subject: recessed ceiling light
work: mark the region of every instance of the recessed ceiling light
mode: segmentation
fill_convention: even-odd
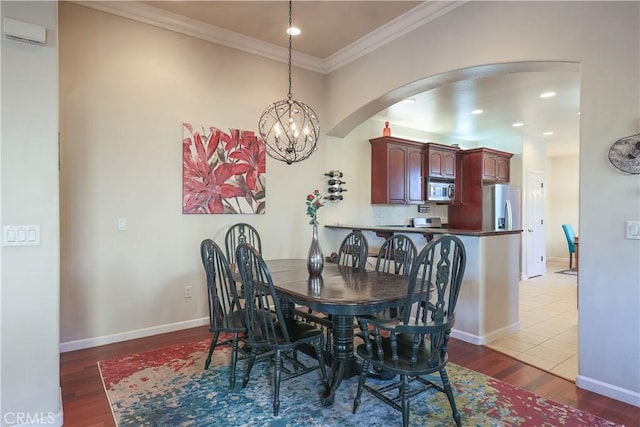
[[[540,94],[540,98],[548,98],[553,97],[557,94],[555,92],[549,91],[550,92],[545,92]]]
[[[515,127],[520,127],[524,126],[524,123],[520,122],[515,122],[517,123],[513,123],[512,126]]]
[[[471,114],[478,115],[478,114],[482,114],[483,112],[483,110],[481,109],[476,109],[472,111],[471,110]]]
[[[287,34],[291,35],[292,36],[296,36],[300,34],[301,34],[301,30],[299,28],[295,27],[291,27],[286,30]]]
[[[415,102],[415,99],[413,98],[407,98],[403,100],[402,99],[402,103],[411,103]]]
[[[543,135],[546,136],[551,136],[555,133],[551,131],[546,131],[548,132],[544,132]]]

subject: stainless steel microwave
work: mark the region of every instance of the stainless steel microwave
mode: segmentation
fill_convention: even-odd
[[[453,202],[455,195],[455,185],[454,181],[439,181],[431,179],[427,179],[426,184],[426,197],[427,201],[442,202]]]

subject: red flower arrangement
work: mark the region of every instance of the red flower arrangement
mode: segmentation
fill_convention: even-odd
[[[321,193],[317,189],[312,193],[308,194],[306,198],[307,212],[306,212],[311,218],[309,224],[314,225],[318,225],[317,216],[317,210],[325,204],[321,202],[322,198]]]

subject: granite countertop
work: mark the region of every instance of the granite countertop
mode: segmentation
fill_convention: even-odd
[[[428,234],[447,234],[471,236],[478,236],[476,237],[512,234],[518,234],[522,232],[522,230],[495,231],[467,230],[442,228],[418,228],[406,226],[394,225],[325,225],[324,228],[335,229],[360,230],[371,231],[379,233],[416,233],[425,235]]]

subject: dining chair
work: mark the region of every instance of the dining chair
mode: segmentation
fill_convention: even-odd
[[[368,243],[361,231],[356,230],[349,233],[342,241],[339,247],[338,254],[338,264],[364,270],[366,266],[368,255]]]
[[[225,235],[225,249],[227,258],[230,264],[234,264],[236,261],[236,248],[241,243],[248,243],[255,248],[260,253],[262,253],[261,240],[259,233],[254,227],[246,223],[236,223],[229,228]]]
[[[209,329],[213,334],[207,358],[205,364],[205,370],[209,368],[213,353],[217,345],[231,344],[230,389],[235,388],[235,374],[238,357],[238,344],[240,334],[244,337],[246,331],[244,311],[240,306],[235,283],[226,257],[218,245],[210,239],[206,239],[201,242],[201,257],[206,275],[209,315]],[[231,334],[233,338],[218,342],[221,334]]]
[[[562,228],[564,232],[567,242],[569,254],[569,262],[570,260],[569,268],[573,270],[573,263],[574,255],[576,250],[575,245],[575,233],[573,227],[569,224],[562,224]]]
[[[379,250],[376,262],[375,271],[401,275],[405,277],[409,275],[413,263],[417,255],[417,250],[415,245],[411,239],[405,235],[401,234],[394,234],[384,241]],[[375,315],[378,317],[395,318],[398,312],[397,308],[391,308]]]
[[[411,239],[405,235],[401,234],[394,234],[385,240],[379,250],[376,262],[375,271],[387,273],[398,274],[408,276],[410,272],[412,264],[417,255],[417,250],[415,245]]]
[[[356,230],[349,233],[341,242],[337,255],[337,264],[352,267],[364,271],[366,266],[368,255],[368,243],[362,232]],[[326,332],[326,348],[330,353],[332,349],[333,333],[333,327],[332,316],[321,313],[315,313],[310,307],[305,314],[296,309],[297,316],[320,327]]]
[[[461,427],[461,416],[456,406],[453,391],[445,367],[448,360],[447,346],[451,330],[455,323],[455,308],[463,279],[466,263],[466,253],[462,241],[455,236],[444,234],[430,241],[416,258],[409,275],[408,293],[404,303],[401,318],[393,323],[387,320],[364,317],[357,318],[369,333],[363,335],[364,343],[357,347],[356,352],[363,362],[353,406],[353,414],[360,404],[362,391],[366,390],[374,396],[402,413],[402,425],[408,427],[410,398],[432,388],[446,394],[457,426]],[[400,376],[400,380],[376,386],[366,383],[370,365],[381,371],[385,371]],[[441,381],[435,381],[429,374],[439,372]]]
[[[236,250],[236,258],[239,271],[246,290],[245,319],[250,355],[243,381],[243,387],[247,386],[256,355],[262,350],[274,350],[274,369],[273,374],[274,396],[273,402],[274,416],[278,416],[280,404],[280,386],[281,382],[318,369],[321,371],[323,386],[328,389],[328,381],[323,352],[323,332],[308,323],[291,318],[284,318],[279,299],[269,270],[257,249],[246,243],[240,243]],[[317,364],[306,365],[297,358],[297,349],[304,344],[311,345],[315,351]],[[313,390],[297,390],[301,392]]]

